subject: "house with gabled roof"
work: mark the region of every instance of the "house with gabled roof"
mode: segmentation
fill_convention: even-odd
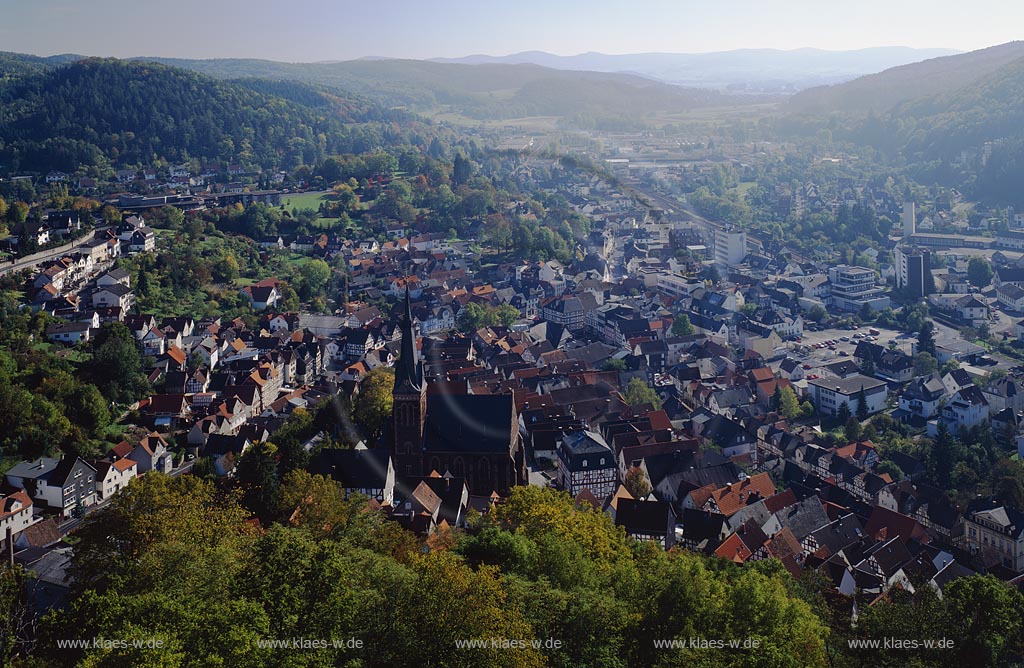
[[[768,473],[761,473],[711,491],[707,499],[700,508],[705,511],[718,513],[728,517],[734,514],[744,507],[758,502],[775,494],[776,489]]]
[[[927,431],[929,435],[933,437],[938,434],[938,420],[943,421],[951,433],[957,433],[960,428],[968,429],[981,424],[988,419],[990,406],[982,390],[973,384],[956,391],[943,407],[938,418],[929,422]]]
[[[114,461],[99,460],[92,463],[96,471],[96,490],[99,500],[106,499],[127,486],[131,479],[138,475],[138,463],[125,456]]]
[[[39,501],[67,518],[80,508],[94,504],[96,500],[95,480],[96,470],[85,460],[75,456],[58,459],[44,457],[31,462],[22,462],[9,469],[6,474],[8,484],[29,494],[34,501]]]
[[[813,555],[820,559],[826,560],[837,554],[845,548],[862,540],[865,535],[861,524],[854,514],[849,513],[819,528],[808,535],[800,542],[804,556]]]
[[[921,418],[927,420],[938,414],[940,404],[946,395],[946,387],[940,378],[935,374],[914,379],[905,389],[899,397],[899,409],[909,416]]]
[[[376,500],[384,506],[393,505],[396,479],[394,466],[387,448],[361,449],[336,449],[326,448],[319,451],[314,464],[314,470],[319,474],[333,479],[340,483],[345,490],[346,496],[352,493],[359,493]]]
[[[964,519],[964,535],[965,545],[972,553],[987,557],[987,561],[996,563],[1019,573],[1024,572],[1024,514],[1013,507],[1001,504],[991,498],[983,498],[971,503],[965,512]]]
[[[168,450],[166,441],[158,434],[151,433],[142,438],[127,456],[138,464],[138,473],[141,474],[150,471],[157,471],[169,474],[173,468],[173,454]]]
[[[627,535],[639,540],[654,542],[665,549],[671,549],[675,543],[675,513],[671,504],[663,501],[628,499],[617,500],[615,511],[615,525],[624,527]]]
[[[6,495],[0,495],[0,540],[5,540],[9,529],[14,536],[18,534],[33,523],[33,500],[26,490],[18,490]]]

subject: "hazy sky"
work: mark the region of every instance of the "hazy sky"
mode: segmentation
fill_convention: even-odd
[[[254,57],[292,61],[341,60],[370,55],[421,58],[482,53],[498,55],[533,49],[568,55],[588,51],[611,53],[648,52],[700,52],[752,47],[846,49],[894,45],[975,49],[1024,37],[1024,2],[1013,0],[866,0],[855,3],[832,0],[578,0],[276,0],[272,2],[229,0],[0,0],[0,50],[48,55],[67,52],[105,56]]]

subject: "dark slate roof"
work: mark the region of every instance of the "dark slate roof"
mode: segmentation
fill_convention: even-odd
[[[988,403],[983,394],[982,390],[976,386],[971,386],[961,388],[958,393],[959,397],[963,400],[972,405],[982,405]]]
[[[97,469],[85,461],[78,457],[63,457],[47,479],[48,484],[63,487],[67,486],[68,480],[79,466],[85,467],[95,473]]]
[[[999,267],[995,269],[1000,282],[1005,283],[1011,283],[1024,282],[1024,268],[1010,267]]]
[[[975,575],[975,572],[956,561],[952,561],[939,571],[933,578],[934,581],[940,590],[953,581],[960,578]]]
[[[915,399],[923,401],[933,401],[939,399],[945,392],[945,387],[941,380],[932,374],[931,376],[919,378],[912,380],[904,392],[903,397],[907,399]]]
[[[906,477],[910,477],[918,475],[923,475],[926,471],[924,464],[919,460],[907,454],[897,451],[893,451],[887,456],[891,461],[898,466]]]
[[[850,360],[844,360],[825,365],[823,368],[827,369],[832,373],[841,378],[860,373],[860,367],[854,362]]]
[[[859,375],[855,375],[840,379],[822,378],[810,380],[809,384],[827,389],[836,391],[845,395],[852,395],[858,392],[862,389],[869,391],[879,387],[886,386],[885,382],[870,377]]]
[[[571,470],[593,469],[600,468],[612,468],[616,466],[616,460],[612,451],[600,434],[588,431],[577,431],[564,436],[559,447],[559,456]],[[600,463],[602,456],[605,464]]]
[[[321,449],[314,463],[314,469],[318,474],[330,477],[339,482],[346,488],[364,488],[381,489],[386,486],[387,474],[390,454],[386,447],[366,450],[332,449]]]
[[[905,564],[911,560],[912,556],[908,548],[899,538],[894,536],[883,543],[879,543],[869,548],[868,553],[875,561],[881,569],[883,574],[890,577]]]
[[[708,541],[707,548],[712,551],[717,548],[720,543],[719,539],[725,519],[723,515],[716,513],[711,513],[687,508],[682,511],[683,534],[686,540],[698,543]]]
[[[241,454],[246,446],[247,439],[243,436],[239,436],[220,434],[211,434],[208,438],[203,448],[202,452],[204,456],[222,456],[228,453]]]
[[[818,529],[811,534],[817,542],[820,548],[824,546],[829,554],[836,554],[844,548],[860,540],[863,535],[863,528],[855,516],[851,513],[844,516]]]
[[[512,395],[471,395],[439,394],[428,396],[425,434],[423,447],[425,452],[470,452],[474,453],[491,452],[510,452],[513,440],[516,436],[516,427],[513,423],[514,407]]]
[[[800,540],[829,523],[828,518],[817,496],[811,496],[796,504],[782,509],[775,514],[781,525],[791,531],[796,538]]]
[[[634,499],[619,499],[615,515],[615,524],[626,528],[627,532],[646,534],[665,534],[668,529],[672,509],[670,504],[662,501],[642,501]]]
[[[961,368],[950,370],[949,374],[953,382],[957,385],[963,387],[961,386],[973,385],[973,380],[967,371]]]
[[[729,447],[741,443],[753,441],[753,437],[744,430],[741,424],[721,415],[715,415],[705,425],[701,435],[706,439],[714,441],[718,445],[722,447]]]

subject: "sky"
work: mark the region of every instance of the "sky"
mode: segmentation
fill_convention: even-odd
[[[821,0],[407,0],[275,0],[0,0],[0,50],[45,55],[64,53],[120,57],[147,56],[195,58],[250,57],[296,62],[351,59],[367,56],[414,58],[454,57],[472,54],[504,55],[533,49],[564,55],[593,51],[608,53],[668,52],[689,53],[748,48],[817,48],[841,50],[881,46],[901,46],[971,50],[1024,38],[1024,2],[1013,0],[865,0],[855,3]]]

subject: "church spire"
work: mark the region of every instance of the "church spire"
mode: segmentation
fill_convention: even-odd
[[[416,339],[413,329],[413,323],[411,311],[411,297],[409,287],[406,283],[406,288],[403,314],[400,324],[402,336],[401,341],[400,357],[396,365],[395,382],[395,391],[405,393],[422,391],[422,368],[419,362],[416,346]]]

